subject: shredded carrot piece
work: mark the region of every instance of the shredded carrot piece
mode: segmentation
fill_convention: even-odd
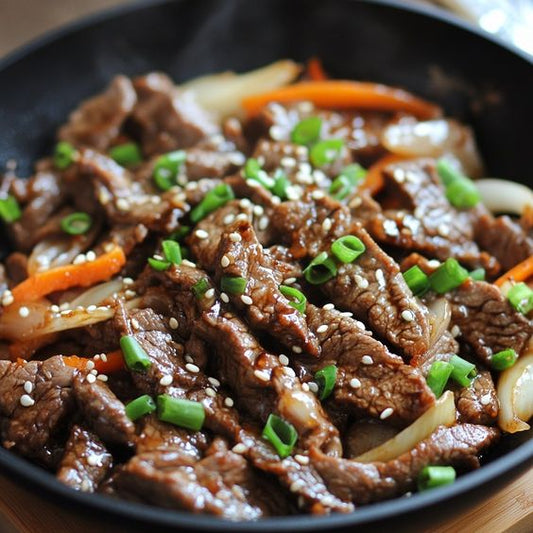
[[[243,107],[249,116],[257,115],[264,106],[270,102],[310,101],[320,107],[331,108],[347,108],[370,109],[386,111],[404,111],[423,119],[433,118],[441,114],[441,109],[437,106],[400,89],[374,83],[339,80],[323,80],[321,81],[304,81],[284,87],[244,98],[242,102]]]
[[[494,284],[501,288],[505,282],[510,281],[521,282],[525,281],[533,275],[533,254],[517,265],[512,268],[495,281]]]
[[[126,260],[123,250],[117,246],[112,250],[100,256],[93,261],[75,265],[61,266],[37,273],[27,279],[12,289],[12,294],[15,302],[34,301],[53,292],[64,290],[77,286],[88,287],[98,282],[107,280],[120,271]]]
[[[116,350],[105,355],[105,361],[101,358],[96,359],[80,357],[75,355],[67,356],[63,356],[63,360],[66,365],[81,370],[85,370],[88,362],[91,361],[94,363],[94,367],[99,373],[108,374],[121,370],[125,367],[123,355],[121,350]]]
[[[308,60],[307,67],[307,72],[311,80],[315,81],[319,81],[326,80],[329,78],[324,69],[322,63],[320,59],[316,57],[313,57]]]
[[[359,190],[368,190],[373,197],[382,190],[384,186],[383,169],[391,164],[405,159],[404,157],[394,154],[387,154],[381,158],[371,166],[369,168],[363,182],[359,187]]]

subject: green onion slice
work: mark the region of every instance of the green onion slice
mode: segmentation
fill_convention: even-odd
[[[460,181],[465,178],[462,174],[451,165],[447,160],[443,159],[439,159],[436,164],[436,168],[439,176],[444,186],[447,187],[456,181]]]
[[[70,235],[80,235],[86,233],[90,229],[92,224],[92,220],[91,216],[87,213],[83,212],[77,212],[66,216],[62,218],[61,223],[61,227],[64,232]]]
[[[275,172],[273,177],[274,181],[274,185],[272,188],[272,193],[277,196],[282,200],[287,199],[287,189],[290,185],[290,181],[285,173],[282,169],[277,169]]]
[[[179,265],[182,261],[182,257],[180,245],[176,242],[172,240],[163,240],[162,243],[162,247],[163,253],[167,261],[175,265]]]
[[[186,152],[182,150],[177,150],[160,156],[156,161],[153,170],[153,178],[155,183],[161,191],[166,191],[176,184],[176,179],[182,165],[186,159]]]
[[[451,363],[443,361],[435,361],[431,366],[428,374],[426,378],[426,382],[437,398],[441,396],[454,368]]]
[[[337,267],[333,259],[328,256],[327,252],[322,252],[317,256],[315,257],[303,271],[305,278],[310,284],[315,285],[323,284],[337,275]]]
[[[528,314],[533,308],[533,290],[531,290],[527,284],[522,282],[516,284],[512,286],[508,292],[507,297],[514,309],[523,314]]]
[[[415,265],[403,273],[404,280],[412,292],[416,296],[421,296],[428,291],[430,286],[428,276],[423,272],[419,266]]]
[[[195,431],[199,431],[203,426],[205,418],[205,409],[201,403],[184,399],[174,398],[166,394],[162,394],[157,397],[158,418],[163,421],[188,429]]]
[[[63,170],[69,167],[74,161],[77,152],[73,145],[65,141],[60,141],[55,147],[54,151],[53,160],[54,164],[58,169]]]
[[[334,388],[336,382],[337,374],[337,367],[333,364],[327,366],[316,372],[314,378],[319,388],[318,395],[320,400],[323,400],[330,396]]]
[[[179,242],[181,240],[189,234],[191,230],[191,228],[192,227],[183,225],[179,227],[179,228],[169,235],[169,239],[172,240]]]
[[[198,222],[217,209],[223,206],[229,201],[235,198],[232,188],[227,183],[219,183],[212,190],[208,192],[199,204],[191,211],[190,218],[192,222],[196,223]]]
[[[418,476],[417,482],[418,490],[423,491],[430,489],[447,485],[453,483],[456,478],[456,473],[454,468],[450,466],[426,466],[421,471]]]
[[[341,139],[327,139],[316,143],[310,150],[310,159],[312,164],[316,167],[320,167],[332,162],[340,155],[340,153],[344,146],[344,141]]]
[[[270,414],[263,430],[262,436],[271,443],[282,460],[283,459],[290,455],[296,444],[298,437],[297,432],[293,425],[278,416],[274,414]]]
[[[448,258],[440,267],[429,276],[429,282],[432,289],[439,294],[443,294],[460,286],[469,276],[468,271],[462,267],[454,258]]]
[[[514,349],[509,348],[496,353],[492,355],[490,361],[492,368],[496,370],[501,371],[505,370],[513,366],[517,362],[518,355]]]
[[[195,296],[197,299],[201,299],[209,288],[209,283],[207,279],[206,278],[202,278],[202,279],[196,282],[192,287],[192,291]]]
[[[160,260],[151,257],[147,259],[148,263],[154,270],[159,271],[163,271],[167,270],[170,266],[171,265],[170,261]]]
[[[347,197],[361,181],[365,178],[367,171],[358,164],[352,164],[345,167],[339,175],[333,181],[329,189],[330,196],[340,201]]]
[[[125,408],[126,415],[133,421],[147,414],[150,414],[156,410],[156,405],[153,399],[149,395],[145,394],[133,400],[126,405]]]
[[[0,199],[0,216],[4,222],[8,223],[12,223],[18,220],[22,215],[20,207],[15,197],[9,195],[6,197]]]
[[[129,335],[125,335],[120,338],[119,344],[124,356],[124,360],[128,368],[133,371],[138,372],[144,371],[152,365],[149,357],[145,351],[134,337]]]
[[[484,268],[479,268],[470,272],[470,278],[476,281],[484,281],[486,278],[486,272]]]
[[[460,208],[471,208],[478,204],[481,199],[480,194],[473,181],[468,178],[452,167],[448,161],[441,159],[437,163],[437,171],[446,190],[446,196],[449,202],[454,206]]]
[[[267,173],[261,168],[261,165],[257,159],[253,158],[249,158],[246,162],[244,166],[244,177],[248,180],[252,180],[257,182],[267,189],[269,190],[273,188],[275,184],[274,178],[269,177]]]
[[[293,129],[291,133],[291,141],[296,144],[303,145],[308,145],[319,140],[322,123],[322,119],[316,116],[311,116],[300,121]]]
[[[453,355],[449,361],[449,362],[453,367],[451,374],[451,378],[455,381],[460,385],[464,387],[469,386],[476,375],[476,369],[475,365],[456,355]]]
[[[244,293],[246,288],[247,282],[245,278],[237,276],[222,276],[220,281],[221,289],[222,291],[232,295],[239,295]]]
[[[285,285],[279,285],[279,291],[289,300],[289,304],[301,313],[305,313],[307,300],[305,295],[299,290],[293,287]]]
[[[136,142],[129,142],[115,146],[109,150],[109,154],[111,158],[115,160],[119,165],[126,167],[136,165],[142,162],[142,154],[140,149]]]
[[[361,255],[367,249],[360,239],[352,235],[348,235],[339,238],[331,244],[331,253],[340,261],[344,263],[351,263]]]

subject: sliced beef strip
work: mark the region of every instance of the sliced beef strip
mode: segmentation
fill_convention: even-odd
[[[224,152],[195,147],[188,149],[186,153],[185,172],[188,180],[193,181],[197,181],[202,178],[218,178],[220,179],[236,170],[238,164],[244,163],[244,156],[238,152],[234,151]]]
[[[496,422],[499,411],[499,402],[493,380],[490,372],[486,370],[481,370],[468,387],[460,387],[455,385],[451,386],[455,396],[455,402],[458,414],[458,421],[461,423],[467,423],[485,425],[492,425]]]
[[[87,492],[96,492],[101,482],[109,476],[113,461],[112,455],[108,451],[96,435],[80,426],[74,425],[70,433],[65,449],[65,453],[60,464],[56,475],[58,480],[76,490]]]
[[[48,466],[53,466],[60,458],[61,451],[54,440],[59,436],[75,406],[72,385],[77,371],[65,365],[60,356],[55,356],[43,361],[31,361],[20,364],[7,361],[0,361],[0,406],[2,443],[5,448],[14,450],[23,455],[37,460]]]
[[[324,479],[330,491],[343,500],[363,504],[390,498],[414,489],[419,472],[426,466],[450,465],[456,467],[475,468],[479,466],[478,454],[496,441],[500,432],[495,429],[477,425],[461,424],[449,428],[441,426],[426,439],[417,444],[412,450],[388,462],[362,463],[352,460],[329,457],[313,449],[311,455],[315,467]]]
[[[87,146],[102,151],[107,150],[114,139],[119,135],[121,127],[137,101],[136,94],[131,82],[127,77],[121,75],[114,78],[107,89],[101,94],[87,100],[69,116],[69,121],[59,129],[59,139],[76,145]]]
[[[263,168],[266,172],[271,173],[277,169],[288,166],[292,167],[302,163],[308,163],[308,151],[307,147],[295,144],[285,141],[274,141],[262,138],[258,141],[253,152],[252,157],[258,159]],[[285,161],[289,165],[284,165]]]
[[[312,362],[305,366],[314,372],[330,364],[338,366],[336,383],[332,395],[333,402],[359,416],[378,418],[384,413],[391,411],[388,421],[405,425],[413,421],[434,404],[435,399],[421,372],[410,365],[406,365],[399,356],[391,354],[387,348],[364,329],[363,324],[334,309],[330,310],[307,304],[306,317],[310,330],[316,333],[322,350],[320,361]]]

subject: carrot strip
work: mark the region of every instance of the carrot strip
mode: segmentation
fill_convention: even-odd
[[[107,280],[120,271],[126,260],[123,250],[117,246],[112,250],[102,255],[91,262],[86,262],[81,264],[61,266],[37,273],[13,288],[12,293],[15,302],[33,301],[53,292],[67,289],[78,286],[85,287],[90,286],[98,282]]]
[[[523,261],[512,268],[495,281],[494,284],[500,288],[506,281],[511,281],[520,282],[525,281],[533,275],[533,254]]]
[[[244,98],[242,104],[249,117],[255,115],[269,102],[311,101],[319,107],[332,108],[348,108],[371,109],[386,111],[404,111],[423,119],[432,118],[441,114],[441,109],[437,106],[400,89],[374,83],[339,80],[325,80],[321,81],[305,81],[277,89]]]
[[[364,180],[359,187],[359,190],[368,190],[373,197],[382,190],[384,186],[383,169],[391,164],[405,159],[404,157],[394,154],[387,154],[370,166]]]
[[[121,350],[116,350],[105,355],[105,361],[101,358],[97,359],[91,358],[85,358],[74,355],[68,356],[63,356],[63,360],[66,365],[81,370],[85,370],[88,362],[91,361],[94,363],[94,368],[100,373],[107,374],[119,371],[125,368],[123,355]]]
[[[313,57],[308,60],[307,69],[307,73],[311,80],[315,81],[319,81],[326,80],[329,78],[326,73],[323,67],[322,63],[320,59],[316,57]]]

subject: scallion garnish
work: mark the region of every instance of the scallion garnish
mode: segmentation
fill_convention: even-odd
[[[313,145],[310,151],[310,162],[316,167],[320,167],[332,162],[340,155],[340,153],[344,146],[344,141],[341,139],[328,139],[326,140],[320,141]]]
[[[252,180],[257,182],[267,189],[269,190],[273,188],[276,182],[261,168],[261,165],[257,159],[253,158],[249,158],[246,162],[244,166],[244,177],[248,180]]]
[[[479,268],[470,272],[469,277],[470,275],[470,278],[476,281],[484,281],[486,278],[486,272],[484,268]]]
[[[22,215],[20,207],[15,197],[9,195],[6,197],[0,199],[0,216],[4,222],[8,223],[12,223],[18,220]]]
[[[153,170],[153,178],[156,185],[163,191],[167,191],[176,184],[176,179],[182,165],[186,159],[186,153],[182,150],[177,150],[160,156],[156,161]]]
[[[247,282],[245,278],[237,276],[222,276],[220,282],[221,289],[222,291],[232,295],[239,295],[244,293],[246,288]]]
[[[204,218],[212,212],[224,205],[235,197],[232,189],[227,183],[218,183],[212,190],[208,192],[199,204],[191,211],[190,218],[192,222],[196,223]]]
[[[315,285],[323,284],[337,275],[337,267],[333,259],[328,256],[327,252],[322,252],[315,257],[303,271],[305,278],[310,284]]]
[[[169,235],[169,239],[172,240],[179,242],[180,241],[190,233],[191,229],[191,227],[182,225],[176,230],[171,234]]]
[[[318,393],[319,400],[323,400],[330,396],[334,388],[336,382],[337,374],[337,367],[333,364],[327,366],[316,372],[314,378],[319,388]]]
[[[455,355],[450,358],[449,362],[453,367],[452,371],[450,375],[452,379],[462,386],[465,387],[469,386],[476,375],[476,369],[475,365],[456,355]]]
[[[303,145],[308,145],[318,140],[320,136],[320,132],[322,124],[322,119],[316,116],[311,116],[300,121],[293,129],[291,133],[291,141],[296,144]]]
[[[180,246],[176,241],[170,240],[164,240],[161,244],[164,256],[168,262],[175,265],[179,265],[182,261],[182,256]]]
[[[69,167],[73,162],[76,156],[77,151],[74,146],[69,143],[65,141],[60,141],[55,147],[54,151],[53,160],[54,164],[58,169],[63,170]]]
[[[496,353],[492,355],[490,361],[492,368],[496,370],[501,371],[505,370],[511,367],[516,363],[518,356],[514,349],[509,348]]]
[[[120,338],[119,344],[124,356],[124,360],[127,367],[131,370],[136,372],[140,372],[145,370],[151,366],[151,362],[149,357],[145,351],[134,337],[129,335],[125,335]]]
[[[421,471],[418,476],[417,482],[418,490],[423,491],[430,489],[447,485],[453,483],[456,477],[456,473],[454,468],[450,466],[426,466]]]
[[[429,276],[429,282],[432,289],[439,294],[443,294],[460,286],[469,276],[468,271],[462,267],[454,258],[448,258],[440,267]]]
[[[437,170],[446,190],[446,196],[448,200],[454,207],[463,208],[471,208],[478,204],[481,199],[480,193],[472,180],[465,176],[455,169],[445,160],[442,159],[437,162]]]
[[[289,300],[289,304],[301,313],[305,313],[307,300],[305,295],[299,290],[293,287],[285,285],[279,285],[279,291]]]
[[[451,363],[443,361],[435,361],[431,366],[426,379],[427,384],[438,399],[441,396],[454,368]]]
[[[341,237],[334,241],[331,246],[331,252],[337,259],[343,263],[350,263],[354,261],[367,249],[360,239],[352,235],[347,235],[342,237]]]
[[[274,184],[271,190],[273,194],[283,200],[287,199],[287,189],[290,185],[290,181],[285,173],[282,169],[277,169],[274,174],[273,178],[274,180]]]
[[[130,142],[122,144],[113,147],[109,150],[109,154],[112,159],[116,161],[119,165],[127,167],[139,164],[142,160],[142,154],[140,149],[138,145],[134,142]]]
[[[207,279],[206,278],[202,278],[193,285],[191,289],[193,293],[197,299],[201,299],[209,288],[209,283]]]
[[[268,418],[262,434],[262,436],[272,444],[281,459],[289,456],[294,448],[298,438],[297,432],[293,425],[274,414],[270,414]]]
[[[528,314],[533,308],[533,292],[527,284],[521,282],[512,286],[507,293],[507,297],[510,303],[514,309],[523,314]]]
[[[345,167],[339,175],[335,178],[331,184],[329,191],[330,196],[340,201],[347,197],[359,183],[363,181],[366,175],[367,171],[358,164],[352,164]]]
[[[205,418],[205,410],[202,404],[199,402],[182,399],[174,398],[166,394],[162,394],[157,397],[158,418],[163,421],[173,424],[177,426],[195,431],[199,431],[203,426]]]
[[[147,259],[148,264],[155,270],[158,271],[163,271],[167,270],[170,266],[172,264],[168,261],[158,259],[151,257]]]
[[[61,227],[64,232],[70,235],[80,235],[85,233],[91,228],[92,222],[92,217],[88,213],[82,212],[77,212],[68,215],[62,218],[61,223]]]
[[[423,272],[419,266],[415,265],[403,273],[404,280],[412,292],[416,296],[421,296],[426,293],[430,286],[428,276]]]
[[[156,405],[153,399],[149,395],[145,394],[133,400],[126,405],[125,408],[126,415],[133,421],[134,421],[143,416],[151,413],[156,410]]]

